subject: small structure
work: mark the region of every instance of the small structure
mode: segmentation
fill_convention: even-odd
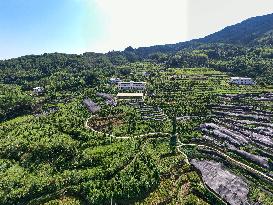
[[[117,95],[117,99],[122,100],[130,100],[143,101],[144,99],[144,94],[142,93],[118,93]]]
[[[230,82],[231,84],[244,85],[254,85],[255,83],[252,78],[238,77],[232,77],[230,78]]]
[[[144,77],[149,77],[150,75],[150,73],[146,71],[144,71],[143,74]]]
[[[101,110],[99,109],[101,109],[99,105],[98,105],[90,99],[89,98],[85,98],[83,102],[88,109],[91,113],[95,113],[99,111]]]
[[[118,88],[121,90],[144,90],[146,87],[146,82],[137,82],[132,81],[128,82],[118,82]]]
[[[101,97],[105,99],[105,103],[112,106],[116,106],[117,105],[116,98],[115,100],[114,96],[111,95],[106,93],[97,93],[97,96]]]
[[[121,80],[120,78],[110,78],[109,82],[112,84],[116,84],[122,81]]]
[[[107,100],[114,100],[114,96],[110,95],[112,94],[102,93],[97,93],[96,95],[103,98]]]
[[[171,80],[175,80],[179,77],[177,75],[173,75],[168,78]]]
[[[44,88],[42,87],[37,87],[33,88],[33,93],[37,95],[40,95],[44,93]]]

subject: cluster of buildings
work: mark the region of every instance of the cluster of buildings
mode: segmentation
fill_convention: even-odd
[[[146,83],[144,82],[137,82],[131,81],[129,82],[119,82],[117,85],[118,89],[120,90],[127,91],[131,91],[129,92],[122,92],[117,94],[117,99],[126,100],[144,101],[144,94],[143,92],[146,88]]]
[[[117,94],[116,98],[119,100],[128,100],[143,101],[144,99],[144,93],[143,93],[146,88],[146,82],[142,82],[128,81],[129,82],[123,81],[119,78],[110,78],[109,82],[112,84],[115,84],[120,91],[124,91]]]
[[[139,100],[143,101],[144,99],[144,93],[143,93],[146,88],[146,82],[142,82],[128,81],[129,82],[123,81],[119,78],[110,78],[109,82],[112,84],[115,84],[120,91],[124,91],[117,94],[117,99],[137,100],[139,101]],[[254,85],[256,84],[254,80],[252,78],[242,77],[231,77],[229,82],[230,84],[243,85]]]
[[[254,85],[256,84],[254,80],[252,78],[240,77],[232,77],[230,78],[230,82],[231,84],[244,85]]]

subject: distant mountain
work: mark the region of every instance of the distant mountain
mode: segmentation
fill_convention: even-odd
[[[269,14],[263,16],[253,17],[246,20],[240,23],[227,27],[222,30],[202,38],[184,42],[177,43],[175,44],[157,45],[149,47],[142,47],[135,49],[135,53],[142,57],[146,57],[151,54],[156,52],[167,53],[174,53],[180,50],[185,49],[193,49],[203,45],[204,44],[213,44],[217,43],[232,44],[240,46],[273,46],[273,14]]]
[[[240,23],[236,24],[232,26],[229,26],[220,31],[213,34],[209,35],[204,38],[197,40],[198,42],[207,43],[227,43],[232,44],[251,45],[255,45],[261,43],[271,43],[273,46],[272,42],[273,36],[273,14],[269,14],[267,15],[255,17],[250,18]],[[268,41],[265,40],[270,40]]]
[[[89,52],[79,55],[52,53],[54,54],[33,55],[2,61],[0,59],[0,83],[21,85],[24,90],[28,90],[36,86],[41,85],[35,82],[53,75],[56,83],[59,82],[60,75],[60,71],[75,73],[79,76],[83,78],[86,83],[92,85],[97,68],[103,68],[104,72],[113,74],[113,67],[118,66],[126,66],[121,72],[126,73],[131,72],[126,67],[129,63],[140,61],[149,61],[165,67],[187,68],[194,67],[209,67],[232,74],[230,75],[253,77],[258,83],[273,84],[273,14],[268,15],[251,18],[240,23],[229,27],[201,39],[197,39],[190,41],[164,45],[157,45],[149,47],[141,47],[136,49],[129,47],[122,51],[112,51],[105,54]],[[66,85],[59,85],[61,91],[65,87],[71,88],[67,85],[72,84],[78,87],[80,82],[71,76],[71,78]]]

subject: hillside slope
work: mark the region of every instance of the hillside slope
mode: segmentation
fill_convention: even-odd
[[[228,43],[232,44],[253,45],[259,43],[259,39],[262,39],[267,36],[272,38],[273,24],[273,14],[269,14],[267,15],[255,17],[250,18],[240,23],[230,26],[227,27],[220,31],[213,34],[209,35],[202,39],[198,40],[198,42],[209,43]]]
[[[244,46],[273,46],[273,14],[268,14],[268,15],[253,17],[246,20],[240,23],[226,27],[224,29],[200,39],[195,39],[190,41],[184,42],[180,42],[175,44],[157,45],[149,47],[142,47],[135,49],[135,53],[143,57],[146,57],[151,54],[156,52],[169,53],[173,53],[183,49],[190,49],[198,47],[203,44],[214,43],[219,43],[232,44]]]

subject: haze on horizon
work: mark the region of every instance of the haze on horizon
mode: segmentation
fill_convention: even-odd
[[[220,30],[227,26],[235,24],[251,17],[268,14],[273,12],[273,0],[38,0],[0,0],[0,59],[6,59],[31,54],[37,54],[57,52],[70,53],[81,53],[90,51],[99,52],[107,52],[113,50],[122,50],[128,46],[139,47],[181,42],[205,36]]]

